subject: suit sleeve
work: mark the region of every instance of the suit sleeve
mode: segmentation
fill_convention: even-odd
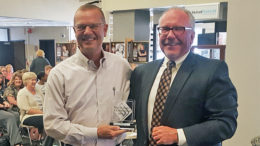
[[[237,122],[236,120],[238,115],[237,108],[237,95],[236,90],[231,81],[228,74],[228,70],[227,66],[225,62],[220,62],[213,73],[209,79],[207,89],[205,95],[205,101],[204,105],[205,111],[204,119],[207,119],[200,123],[183,128],[189,146],[198,145],[202,146],[203,145],[210,145],[218,143],[224,140],[232,137],[235,131],[237,126]]]

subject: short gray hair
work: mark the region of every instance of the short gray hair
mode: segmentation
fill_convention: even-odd
[[[195,25],[195,19],[191,12],[188,10],[182,7],[173,7],[171,8],[170,8],[164,12],[163,13],[160,18],[159,21],[159,25],[160,25],[162,17],[168,12],[174,10],[179,10],[184,12],[188,15],[189,19],[189,22],[192,28],[194,29]]]

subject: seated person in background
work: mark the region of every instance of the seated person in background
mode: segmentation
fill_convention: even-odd
[[[11,105],[11,110],[17,112],[18,116],[18,121],[19,119],[19,108],[17,106],[17,94],[19,90],[23,88],[22,78],[22,74],[18,72],[15,72],[12,77],[8,84],[7,83],[8,87],[5,90],[4,94],[4,98],[6,98]]]
[[[13,66],[11,64],[7,64],[9,65],[6,65],[6,69],[7,73],[6,78],[9,80],[11,80],[13,73]]]
[[[0,97],[3,97],[5,88],[3,84],[3,76],[1,72],[0,73]]]
[[[46,76],[45,72],[42,71],[38,73],[37,77],[38,81],[36,85],[36,88],[40,89],[40,90],[43,94],[44,96],[45,94],[45,84],[47,80],[47,74]]]
[[[31,72],[27,72],[23,74],[22,80],[25,87],[18,92],[17,101],[18,106],[20,109],[20,115],[21,123],[25,125],[32,126],[38,128],[40,134],[41,133],[43,132],[43,107],[42,107],[44,95],[42,93],[39,89],[35,88],[36,83],[36,79],[37,77],[35,73]]]
[[[6,78],[7,74],[7,71],[5,66],[2,66],[0,72],[1,72],[3,76],[2,75],[3,83],[4,88],[7,87],[7,83],[10,81]]]
[[[10,106],[10,104],[1,97],[0,98],[0,118],[1,124],[4,124],[3,128],[4,127],[6,127],[8,135],[9,135],[9,142],[11,146],[17,146],[21,145],[22,141],[22,140],[19,129],[19,125],[17,124],[15,115],[13,113],[6,111]],[[1,84],[1,80],[0,78],[0,82]],[[5,122],[2,122],[3,121]]]

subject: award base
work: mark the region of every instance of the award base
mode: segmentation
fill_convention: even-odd
[[[134,131],[136,126],[136,123],[130,123],[116,122],[111,122],[110,125],[117,126],[121,127],[119,128],[123,130]]]

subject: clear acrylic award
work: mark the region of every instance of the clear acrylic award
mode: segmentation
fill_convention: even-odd
[[[136,126],[136,121],[134,120],[135,114],[135,101],[133,100],[127,100],[127,102],[121,102],[114,106],[113,112],[112,121],[110,124],[110,125],[119,126],[121,130],[122,129],[128,130],[130,131],[134,131]]]

